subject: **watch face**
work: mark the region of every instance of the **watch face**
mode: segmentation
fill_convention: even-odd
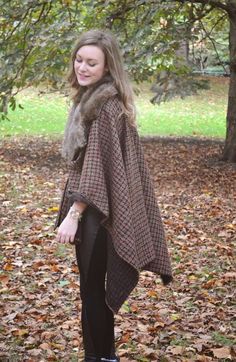
[[[71,210],[70,209],[69,214],[72,218],[76,220],[79,219],[80,220],[82,216],[82,215],[79,211],[75,210]]]

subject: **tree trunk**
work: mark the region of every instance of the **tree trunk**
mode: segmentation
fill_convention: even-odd
[[[8,112],[9,97],[7,96],[3,96],[2,98],[1,111],[5,114],[9,113]]]
[[[232,5],[233,9],[230,9],[229,13],[230,27],[229,40],[230,62],[230,81],[228,99],[227,120],[227,124],[226,137],[225,144],[223,152],[223,161],[236,162],[236,6]]]

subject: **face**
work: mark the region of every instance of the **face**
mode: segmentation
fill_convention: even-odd
[[[94,45],[84,45],[77,51],[76,56],[74,63],[74,68],[77,79],[80,86],[89,86],[95,83],[101,79],[105,75],[106,71],[105,62],[105,56],[102,50],[98,47]]]

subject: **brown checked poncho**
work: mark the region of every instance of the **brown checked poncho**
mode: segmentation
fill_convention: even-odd
[[[105,78],[93,88],[85,92],[81,99],[79,108],[74,107],[70,113],[65,134],[63,153],[65,157],[72,159],[69,173],[55,227],[59,226],[66,215],[70,206],[75,200],[82,201],[99,210],[103,216],[101,223],[107,229],[109,237],[106,294],[106,299],[109,306],[116,313],[138,282],[139,272],[143,270],[151,271],[160,275],[164,284],[168,284],[172,279],[171,267],[164,235],[163,227],[149,171],[145,161],[142,148],[136,128],[128,123],[125,116],[119,117],[121,113],[121,107],[118,94],[110,78]]]

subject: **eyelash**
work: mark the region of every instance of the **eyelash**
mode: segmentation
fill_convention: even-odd
[[[88,64],[89,66],[93,67],[97,64]],[[79,64],[81,61],[80,59],[76,59],[76,60]]]

